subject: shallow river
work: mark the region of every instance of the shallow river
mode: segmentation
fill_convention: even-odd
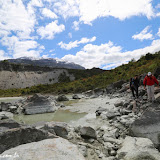
[[[43,114],[27,115],[15,115],[14,118],[17,122],[24,122],[26,124],[33,124],[39,122],[48,122],[52,121],[65,122],[75,121],[85,116],[87,114],[85,113],[81,113],[71,112],[68,110],[58,110],[54,113],[47,113]]]

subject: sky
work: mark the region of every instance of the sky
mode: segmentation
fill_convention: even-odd
[[[160,0],[0,0],[0,60],[12,58],[31,57],[35,59],[44,58],[54,58],[58,60],[62,60],[78,64],[88,69],[95,67],[98,67],[104,69],[109,69],[114,68],[122,64],[126,64],[132,59],[138,60],[143,55],[160,51]]]

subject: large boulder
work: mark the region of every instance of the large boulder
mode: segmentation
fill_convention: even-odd
[[[93,128],[89,127],[82,127],[80,130],[80,134],[83,138],[87,139],[91,138],[96,139],[97,137],[96,132]]]
[[[0,153],[4,152],[4,151],[13,147],[15,147],[22,144],[29,143],[42,140],[45,139],[47,139],[49,137],[48,132],[43,131],[35,128],[33,127],[26,127],[25,126],[18,128],[14,128],[6,130],[2,132],[0,132]]]
[[[4,152],[0,155],[2,157],[6,155],[15,155],[16,159],[17,160],[85,160],[85,159],[78,149],[77,146],[64,139],[60,138],[56,138],[54,139],[50,139],[44,140],[37,142],[30,143],[21,145],[11,149]],[[15,154],[16,152],[16,156]]]
[[[129,137],[130,136],[126,137],[122,145],[122,147],[119,151],[118,149],[118,159],[127,160],[159,160],[160,158],[160,154],[157,149],[155,149],[153,144],[151,140],[146,138],[143,138]]]
[[[160,148],[160,109],[159,111],[160,105],[156,108],[157,104],[152,105],[152,110],[150,107],[146,112],[145,110],[144,114],[139,119],[135,120],[135,121],[132,125],[129,132],[131,136],[142,137],[151,139],[152,141],[159,150]],[[154,111],[153,108],[154,108],[155,108]]]
[[[68,134],[68,128],[67,130],[68,127],[66,123],[62,122],[48,122],[44,125],[44,129],[48,131],[53,134],[57,134],[56,135],[61,137],[66,138]]]
[[[51,102],[48,98],[48,97],[43,96],[40,94],[36,94],[26,100],[24,103],[26,104],[23,106],[24,110],[24,114],[30,115],[35,114],[45,113],[54,112],[56,109],[55,103]]]

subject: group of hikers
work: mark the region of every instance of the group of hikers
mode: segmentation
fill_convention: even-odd
[[[148,72],[148,73],[145,77],[143,81],[144,89],[147,90],[148,99],[150,102],[154,102],[155,100],[154,92],[154,88],[155,82],[159,88],[159,83],[155,76],[153,76],[151,72]],[[130,79],[130,88],[132,92],[132,94],[134,98],[138,98],[139,96],[138,92],[138,88],[140,85],[139,79],[138,75],[134,75],[136,76]]]

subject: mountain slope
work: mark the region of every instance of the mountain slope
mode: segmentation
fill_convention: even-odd
[[[85,68],[79,65],[74,63],[70,63],[65,61],[60,61],[52,58],[44,59],[37,59],[37,60],[35,59],[24,57],[16,59],[9,59],[7,60],[8,62],[17,64],[30,65],[44,67],[60,68],[73,69],[85,69]]]

